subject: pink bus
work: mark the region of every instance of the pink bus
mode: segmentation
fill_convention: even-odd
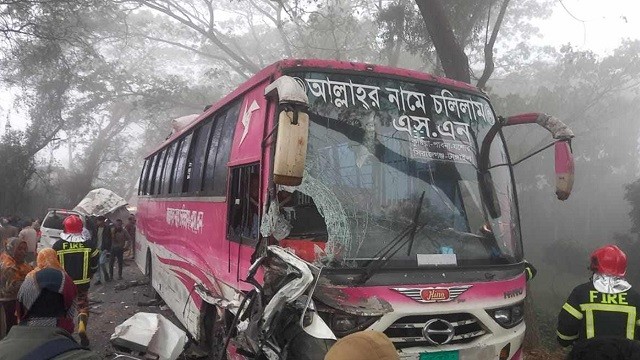
[[[196,340],[218,349],[223,341],[227,343],[219,358],[251,358],[238,338],[251,315],[242,315],[242,300],[256,287],[262,299],[269,298],[261,269],[257,274],[257,286],[244,282],[253,262],[278,246],[315,269],[313,287],[306,302],[332,340],[362,330],[382,331],[391,339],[402,359],[520,359],[524,331],[525,269],[513,169],[502,131],[503,126],[537,123],[552,133],[556,153],[557,197],[563,200],[569,196],[573,182],[573,160],[570,148],[571,130],[551,116],[535,113],[506,118],[496,116],[486,95],[471,85],[418,72],[375,65],[323,60],[284,60],[268,66],[167,139],[147,157],[140,177],[136,253],[137,265],[152,277],[152,285]],[[325,353],[305,356],[322,359]]]

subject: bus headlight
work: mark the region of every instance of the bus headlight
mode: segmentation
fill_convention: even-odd
[[[524,305],[522,302],[506,307],[501,308],[486,310],[489,314],[498,324],[505,328],[511,328],[519,324],[523,321],[524,317]]]

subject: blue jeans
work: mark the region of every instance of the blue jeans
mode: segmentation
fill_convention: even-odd
[[[100,250],[99,261],[98,270],[96,273],[96,278],[98,282],[103,282],[108,280],[109,276],[107,270],[107,265],[108,251],[104,250]]]

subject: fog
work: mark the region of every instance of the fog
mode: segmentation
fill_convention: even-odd
[[[189,114],[198,113],[264,67],[282,58],[321,58],[382,64],[428,72],[472,83],[488,93],[499,116],[528,112],[546,112],[566,122],[577,135],[572,143],[576,164],[574,192],[566,202],[555,199],[553,149],[549,149],[515,167],[525,256],[538,268],[538,277],[530,284],[542,331],[550,335],[555,316],[572,287],[587,279],[588,253],[600,244],[617,243],[630,252],[630,280],[640,282],[640,267],[633,251],[638,245],[638,218],[629,215],[635,205],[640,207],[639,185],[629,186],[640,178],[639,150],[640,76],[640,13],[633,1],[617,2],[605,10],[596,1],[478,1],[338,0],[302,1],[239,0],[147,0],[114,2],[100,0],[0,1],[0,135],[0,213],[40,219],[49,207],[73,207],[91,188],[107,187],[127,199],[133,199],[143,157],[170,133],[170,119]],[[512,158],[516,160],[552,142],[548,133],[530,127],[505,130]],[[429,24],[449,24],[457,41],[447,42],[446,31]],[[443,17],[434,16],[434,6],[442,10]]]

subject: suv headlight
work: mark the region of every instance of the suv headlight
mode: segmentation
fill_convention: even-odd
[[[489,315],[500,325],[505,328],[510,328],[514,327],[522,322],[524,318],[524,304],[525,303],[522,302],[506,307],[486,310]]]

